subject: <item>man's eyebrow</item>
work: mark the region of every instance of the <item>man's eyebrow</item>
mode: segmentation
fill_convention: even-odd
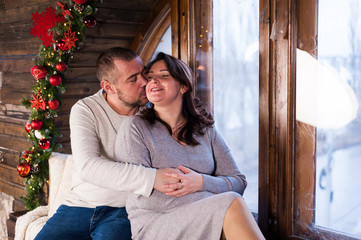
[[[136,73],[128,77],[127,80],[129,80],[134,77],[138,75],[139,73],[140,72]]]

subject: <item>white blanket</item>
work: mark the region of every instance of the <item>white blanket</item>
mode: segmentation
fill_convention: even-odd
[[[16,222],[15,231],[15,236],[14,240],[33,240],[35,237],[45,224],[48,219],[49,206],[41,206],[33,210],[18,218]]]

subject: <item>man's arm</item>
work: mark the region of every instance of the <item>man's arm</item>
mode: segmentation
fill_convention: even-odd
[[[95,118],[95,113],[82,102],[75,104],[71,111],[70,120],[71,138],[72,152],[76,169],[81,178],[85,181],[98,186],[119,191],[128,191],[147,196],[149,196],[153,189],[153,187],[159,191],[164,192],[168,192],[181,187],[179,180],[166,176],[166,173],[175,173],[179,171],[175,169],[161,169],[157,170],[139,165],[127,164],[111,160],[101,156],[100,146],[101,142],[96,124],[99,124]],[[174,184],[170,187],[164,188],[164,184]]]
[[[153,188],[157,170],[135,165],[121,163],[102,157],[101,150],[101,141],[99,129],[96,124],[108,124],[106,123],[99,123],[93,114],[100,114],[87,106],[83,101],[73,106],[70,117],[71,142],[72,150],[76,171],[80,178],[87,182],[101,187],[118,191],[128,191],[147,196],[149,196]],[[110,139],[115,133],[110,132]]]

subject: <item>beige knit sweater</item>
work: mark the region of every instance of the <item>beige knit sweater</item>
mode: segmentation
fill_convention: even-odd
[[[153,188],[156,173],[155,169],[147,168],[140,165],[136,165],[118,162],[114,162],[114,144],[118,129],[126,116],[122,116],[115,112],[107,103],[104,98],[101,89],[96,94],[78,101],[72,108],[70,116],[71,145],[75,168],[75,173],[73,177],[71,190],[64,204],[69,206],[92,207],[101,206],[124,207],[128,191],[145,196],[149,196]]]

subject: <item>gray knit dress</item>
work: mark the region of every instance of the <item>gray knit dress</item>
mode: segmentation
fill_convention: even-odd
[[[205,182],[201,191],[180,197],[172,197],[154,190],[150,197],[129,193],[126,206],[131,224],[133,239],[149,240],[162,239],[173,240],[179,239],[192,240],[204,240],[220,239],[224,217],[232,201],[243,194],[246,186],[245,176],[239,171],[227,145],[215,128],[208,128],[204,135],[194,137],[200,144],[196,146],[184,146],[177,142],[160,122],[156,121],[153,125],[149,125],[141,116],[133,116],[125,119],[119,130],[115,144],[115,160],[119,161],[142,165],[154,168],[175,168],[182,165],[202,174]]]

